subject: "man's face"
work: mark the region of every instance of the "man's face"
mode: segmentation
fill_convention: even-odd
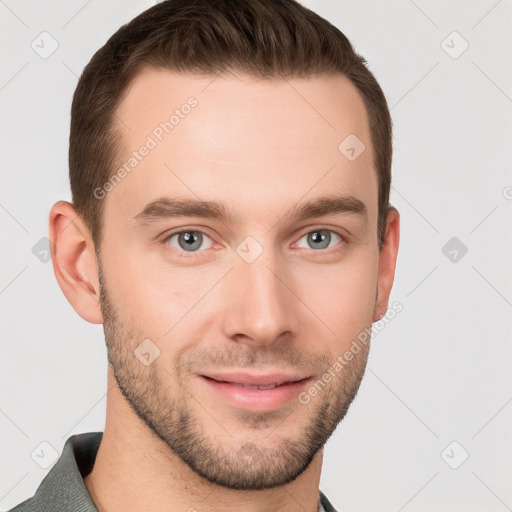
[[[106,194],[101,259],[102,308],[109,359],[120,389],[138,416],[193,469],[211,482],[237,489],[266,488],[287,483],[304,471],[345,414],[356,393],[365,368],[368,347],[363,347],[341,371],[332,371],[335,362],[374,319],[379,256],[377,234],[377,180],[364,103],[350,82],[342,77],[258,81],[244,77],[225,76],[202,78],[165,71],[146,70],[135,80],[117,113],[124,148],[119,160],[119,168],[138,150],[138,157],[125,167],[131,170]],[[367,147],[355,160],[338,150],[339,143],[352,133]],[[216,202],[224,206],[224,213],[214,208],[177,213],[176,200]],[[338,207],[296,216],[298,210],[306,201],[317,206],[333,205],[320,199],[346,198]],[[311,394],[308,390],[330,370],[331,378]],[[174,114],[170,126],[161,127]]]

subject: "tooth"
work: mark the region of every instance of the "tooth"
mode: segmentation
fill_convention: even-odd
[[[268,385],[258,386],[259,389],[272,389],[278,386],[276,385],[278,384],[272,384]]]
[[[261,390],[272,389],[278,386],[279,384],[276,383],[267,385],[259,385],[261,386],[253,385],[234,384],[236,383],[233,384],[237,386],[237,387],[241,387],[247,389],[259,389]]]

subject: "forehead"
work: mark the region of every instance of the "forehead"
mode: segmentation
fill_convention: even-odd
[[[116,112],[116,123],[121,139],[122,150],[116,171],[124,167],[123,177],[107,195],[107,209],[129,217],[135,215],[150,201],[163,196],[183,196],[203,199],[224,198],[249,216],[262,213],[263,205],[268,215],[273,206],[291,207],[298,199],[328,192],[346,192],[362,198],[370,212],[377,207],[377,182],[366,110],[362,99],[355,87],[343,76],[323,76],[300,79],[268,79],[260,80],[245,76],[224,75],[204,77],[164,70],[146,69],[135,78]],[[352,154],[361,152],[355,160]]]
[[[344,131],[350,128],[362,138],[367,139],[369,130],[366,110],[362,99],[355,87],[346,77],[339,75],[316,76],[299,79],[258,79],[244,75],[229,74],[213,76],[201,76],[160,69],[144,69],[131,83],[116,113],[119,127],[129,141],[138,131],[151,132],[158,124],[167,120],[177,111],[182,111],[190,98],[197,99],[197,106],[187,124],[195,129],[201,128],[204,136],[214,123],[218,127],[243,129],[240,135],[253,134],[253,142],[261,141],[267,143],[277,133],[284,135],[283,128],[287,128],[289,134],[299,136],[301,142],[312,141],[328,144],[343,137]],[[267,136],[254,137],[250,124],[264,123],[267,127]],[[280,137],[277,142],[282,143],[287,137]],[[309,121],[307,125],[296,123]]]

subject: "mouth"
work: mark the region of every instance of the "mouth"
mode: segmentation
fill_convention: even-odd
[[[311,379],[309,375],[277,373],[268,374],[226,373],[210,373],[198,376],[210,391],[214,391],[215,396],[234,408],[257,412],[263,412],[277,409],[296,399],[301,390],[308,384]]]
[[[269,389],[273,389],[279,386],[280,386],[291,383],[293,381],[268,384],[258,385],[247,385],[239,383],[226,381],[217,381],[220,382],[225,382],[229,384],[247,389],[258,389],[262,390]]]

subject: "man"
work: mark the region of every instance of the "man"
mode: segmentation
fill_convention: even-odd
[[[69,162],[73,204],[59,200],[52,208],[49,222],[54,272],[62,291],[80,316],[91,323],[103,323],[109,359],[107,414],[104,432],[74,435],[67,440],[62,454],[33,497],[12,510],[141,511],[334,511],[319,487],[324,444],[345,415],[358,390],[368,357],[370,325],[385,315],[393,281],[399,241],[399,214],[389,203],[391,171],[391,122],[386,101],[379,85],[339,29],[292,0],[169,0],[147,10],[113,35],[85,68],[75,92],[72,108]]]

